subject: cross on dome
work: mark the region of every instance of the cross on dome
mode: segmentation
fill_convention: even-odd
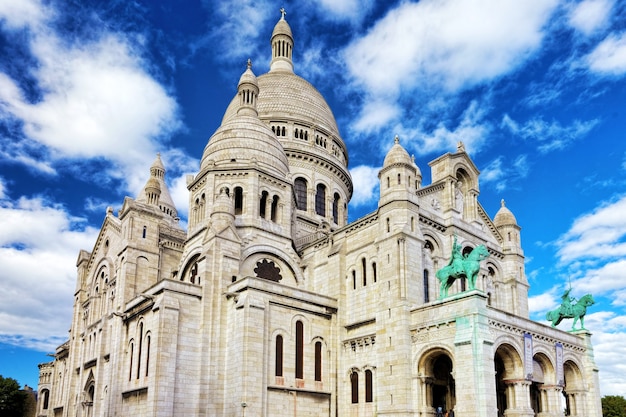
[[[281,7],[280,12],[282,16],[281,15],[281,20],[285,20],[285,17],[287,13],[285,9],[283,8],[285,7]]]

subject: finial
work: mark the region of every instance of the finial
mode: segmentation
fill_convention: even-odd
[[[411,156],[411,160],[414,164],[415,162],[415,157],[413,153]]]
[[[460,140],[457,144],[457,151],[460,152],[465,152],[465,147],[463,142],[461,141]]]
[[[501,201],[501,207],[505,207],[505,201],[503,198]]]
[[[281,7],[280,12],[282,16],[281,15],[281,20],[285,20],[285,17],[287,13],[285,9],[283,8],[285,7]]]
[[[394,143],[397,144],[399,144],[399,137],[396,133],[394,140]]]
[[[252,66],[252,62],[250,58],[248,58],[247,63],[247,69],[251,69]]]

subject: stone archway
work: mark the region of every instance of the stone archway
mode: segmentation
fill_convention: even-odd
[[[565,402],[565,415],[575,417],[583,417],[585,413],[586,390],[583,377],[579,367],[573,361],[566,361],[564,364],[564,379],[565,384],[562,391]]]
[[[420,361],[419,370],[421,377],[422,384],[421,393],[421,408],[425,415],[434,415],[438,407],[442,407],[443,410],[453,409],[456,403],[455,381],[453,375],[453,362],[448,352],[442,349],[435,349],[425,354]]]
[[[496,384],[496,394],[497,416],[502,417],[505,415],[519,416],[534,415],[530,407],[529,388],[530,382],[525,380],[523,374],[523,364],[520,356],[515,348],[508,344],[502,344],[497,349],[494,357],[494,361]]]

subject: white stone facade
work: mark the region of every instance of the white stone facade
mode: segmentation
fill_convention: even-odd
[[[479,202],[479,173],[463,146],[430,162],[432,184],[423,186],[421,172],[396,138],[380,172],[380,194],[378,210],[348,225],[346,207],[352,193],[347,151],[329,107],[316,89],[293,72],[291,30],[283,16],[272,33],[272,60],[270,73],[256,77],[249,66],[241,77],[237,94],[227,109],[222,124],[206,145],[199,172],[188,179],[190,206],[188,231],[178,226],[177,213],[165,183],[165,168],[157,156],[141,196],[126,199],[117,216],[109,209],[92,252],[80,251],[74,309],[69,340],[57,349],[54,361],[40,366],[38,416],[54,416],[434,416],[436,408],[454,409],[457,416],[601,416],[598,376],[589,332],[568,333],[529,320],[526,277],[519,225],[504,204],[492,221]],[[465,251],[484,244],[491,255],[481,265],[475,290],[465,290],[463,281],[454,283],[447,298],[442,298],[435,272],[447,264],[455,237]]]

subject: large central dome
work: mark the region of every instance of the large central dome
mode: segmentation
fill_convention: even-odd
[[[339,137],[339,131],[332,111],[319,91],[307,81],[296,74],[283,71],[276,71],[261,75],[257,77],[260,92],[258,99],[257,107],[260,119],[268,122],[276,118],[283,120],[287,118],[297,122],[305,123],[310,126],[315,126],[327,131],[331,134]],[[236,114],[238,105],[236,96],[228,106],[222,121],[222,124]]]

